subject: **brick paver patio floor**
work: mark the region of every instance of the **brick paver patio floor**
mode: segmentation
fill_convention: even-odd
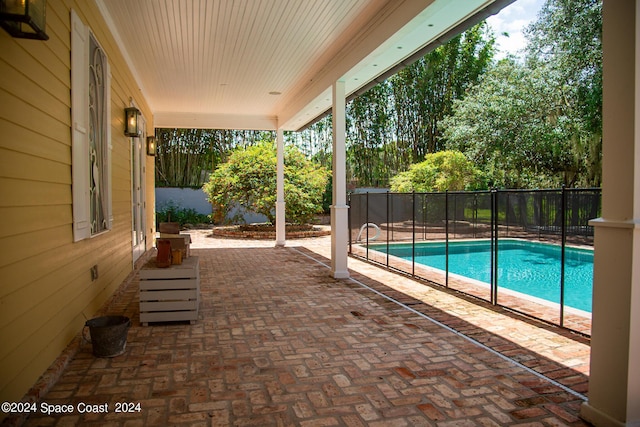
[[[589,346],[585,339],[466,300],[356,260],[348,260],[353,279],[333,280],[328,269],[329,238],[290,241],[285,248],[275,248],[273,243],[210,238],[203,232],[195,232],[192,254],[200,257],[202,303],[198,322],[139,325],[137,274],[110,305],[105,313],[127,315],[132,319],[125,354],[114,358],[94,358],[89,344],[81,344],[55,384],[39,400],[50,405],[73,404],[71,414],[31,414],[25,425],[140,426],[156,425],[221,426],[536,426],[587,425],[578,418],[579,408],[587,391]],[[107,405],[108,413],[79,413],[77,404]],[[114,413],[118,402],[133,402],[131,413]],[[464,332],[475,341],[463,337],[450,328]],[[518,364],[499,355],[496,350],[514,359]],[[544,373],[550,380],[536,374]]]

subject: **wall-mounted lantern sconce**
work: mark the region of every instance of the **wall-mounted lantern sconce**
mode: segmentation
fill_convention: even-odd
[[[153,136],[149,136],[146,141],[147,147],[147,155],[151,156],[155,156],[156,154],[156,138]]]
[[[45,16],[46,6],[46,0],[0,0],[0,24],[8,33],[17,38],[24,38],[42,40],[48,40],[49,38],[45,31],[46,20]]]
[[[136,137],[140,136],[141,132],[139,128],[139,116],[140,112],[137,108],[133,107],[125,108],[125,136],[132,137]]]

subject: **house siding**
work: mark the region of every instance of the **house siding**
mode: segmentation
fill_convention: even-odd
[[[153,135],[153,117],[117,45],[94,2],[82,0],[73,1],[49,0],[47,4],[47,42],[11,38],[4,30],[0,30],[0,176],[0,343],[0,401],[19,401],[81,330],[86,320],[94,316],[132,270],[131,139],[124,136],[124,110],[132,98],[146,118],[148,135]],[[111,114],[113,229],[90,239],[73,243],[71,137],[70,14],[72,8],[89,27],[106,52],[111,68]],[[146,157],[147,249],[152,245],[154,231],[153,211],[154,201],[154,158]],[[90,267],[98,264],[99,278],[91,282]]]

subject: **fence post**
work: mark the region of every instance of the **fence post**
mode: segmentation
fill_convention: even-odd
[[[413,190],[412,195],[412,276],[415,277],[415,242],[416,244],[415,237],[415,190]]]
[[[390,194],[389,190],[387,190],[386,195],[386,222],[387,226],[386,237],[386,263],[387,269],[389,266],[389,229],[391,222],[390,224],[389,214],[390,206],[389,204]]]
[[[348,235],[349,253],[352,254],[352,226],[351,228],[352,220],[352,215],[353,211],[352,206],[352,194],[349,194],[347,199],[347,203],[349,207],[347,219],[348,219],[348,228],[349,232]]]
[[[367,191],[365,196],[366,206],[365,224],[366,234],[366,259],[369,260],[369,191]]]
[[[491,190],[491,246],[490,269],[491,304],[496,305],[497,303],[497,267],[498,235],[498,204],[497,197],[498,193],[495,188]]]
[[[445,190],[445,287],[449,288],[449,215],[448,202],[449,204],[448,190]]]
[[[494,200],[495,194],[495,189],[492,188],[490,191],[490,298],[491,304],[494,304],[494,290],[493,281],[494,255],[494,220],[495,222],[494,213],[494,208],[495,204]]]
[[[566,254],[565,252],[566,240],[566,189],[564,183],[562,186],[561,213],[561,263],[560,286],[560,321],[559,323],[562,328],[564,325],[564,310],[565,288],[565,270]]]

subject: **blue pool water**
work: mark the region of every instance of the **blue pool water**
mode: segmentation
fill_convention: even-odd
[[[556,303],[560,301],[561,246],[544,243],[505,239],[499,241],[498,252],[498,287],[508,289]],[[593,267],[593,250],[565,247],[565,305],[589,312],[592,306]],[[489,240],[449,242],[449,272],[490,284],[491,244]],[[416,243],[414,262],[442,270],[446,267],[445,242]],[[412,259],[411,243],[410,244],[389,245],[389,254],[408,260]],[[369,249],[387,253],[387,244],[369,245]]]

